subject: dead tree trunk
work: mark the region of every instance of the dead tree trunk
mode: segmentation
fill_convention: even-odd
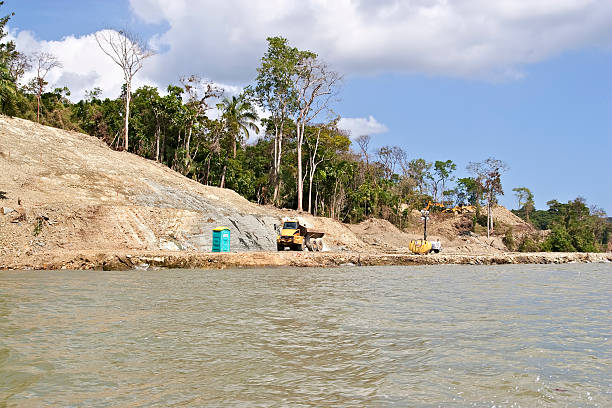
[[[137,72],[142,68],[143,60],[155,54],[146,48],[143,43],[133,35],[124,30],[120,31],[110,30],[104,30],[96,33],[95,36],[96,41],[101,50],[107,55],[122,69],[126,88],[125,107],[124,130],[124,147],[127,152],[129,144],[129,119],[131,96],[132,81]]]

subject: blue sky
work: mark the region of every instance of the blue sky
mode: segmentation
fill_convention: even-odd
[[[207,0],[165,2],[161,0],[72,1],[6,0],[1,12],[15,11],[9,26],[23,48],[46,47],[66,58],[65,73],[56,79],[73,82],[71,88],[91,89],[94,80],[109,93],[117,84],[106,78],[113,69],[85,65],[86,55],[77,58],[72,55],[92,51],[86,37],[103,28],[128,27],[163,50],[141,80],[164,87],[181,75],[197,72],[231,88],[243,86],[254,76],[257,61],[265,49],[265,36],[281,34],[300,48],[314,50],[345,74],[345,85],[335,110],[353,124],[353,132],[372,134],[372,146],[399,145],[413,158],[422,157],[429,161],[453,159],[458,165],[457,176],[464,177],[466,163],[493,157],[504,160],[510,168],[502,179],[506,193],[500,202],[510,208],[517,207],[511,188],[526,185],[535,195],[537,208],[545,208],[549,199],[565,201],[581,196],[612,214],[612,188],[610,159],[612,150],[612,51],[601,44],[610,43],[612,31],[606,21],[612,14],[612,8],[559,9],[560,2],[541,0],[539,7],[528,8],[515,6],[521,2],[503,0],[504,7],[490,8],[478,0],[465,1],[471,8],[446,10],[443,6],[414,10],[401,1],[364,2],[357,7],[348,0],[338,1],[345,9],[325,9],[326,14],[338,13],[346,29],[340,32],[330,21],[308,15],[289,7],[270,21],[270,15],[278,12],[259,1],[259,10],[244,2],[244,17]],[[456,28],[478,26],[472,21],[484,21],[481,30],[455,32]],[[295,22],[318,28],[319,38]],[[374,126],[358,126],[371,116]],[[311,5],[310,13],[317,13],[316,5]],[[242,0],[234,0],[232,6],[238,7]],[[80,68],[83,78],[74,79]],[[394,33],[384,33],[386,25]],[[421,30],[407,31],[416,26]]]

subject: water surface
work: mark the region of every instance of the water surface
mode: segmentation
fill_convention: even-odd
[[[188,406],[244,406],[361,407],[365,406],[476,407],[612,407],[612,266],[606,263],[556,266],[513,265],[505,266],[445,266],[308,269],[173,270],[114,272],[63,271],[59,272],[0,272],[0,406],[17,407],[63,406],[113,407]]]

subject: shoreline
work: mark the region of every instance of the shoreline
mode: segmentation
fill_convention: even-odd
[[[216,269],[266,267],[328,267],[351,266],[398,266],[421,265],[486,265],[509,264],[554,264],[577,263],[612,263],[612,253],[507,253],[498,255],[448,254],[415,255],[411,254],[385,253],[332,252],[241,252],[219,253],[188,251],[115,251],[111,252],[89,251],[76,252],[42,253],[35,255],[0,261],[0,270],[117,270],[172,269],[176,268],[189,269]]]

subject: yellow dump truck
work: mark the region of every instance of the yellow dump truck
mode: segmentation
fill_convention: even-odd
[[[323,250],[323,243],[322,239],[324,232],[309,231],[307,227],[295,219],[283,220],[280,233],[277,237],[277,247],[278,251],[282,251],[286,248],[296,251],[302,251],[306,248],[311,251],[319,251]]]

